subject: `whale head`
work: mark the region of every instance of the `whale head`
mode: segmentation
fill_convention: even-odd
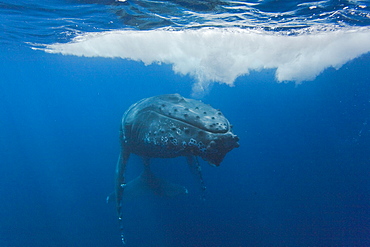
[[[198,100],[185,98],[178,94],[169,94],[156,96],[144,99],[131,106],[125,114],[122,121],[123,139],[131,144],[131,151],[143,156],[161,158],[192,155],[199,156],[212,165],[219,166],[226,154],[234,148],[239,147],[238,138],[232,131],[232,126],[222,112]]]

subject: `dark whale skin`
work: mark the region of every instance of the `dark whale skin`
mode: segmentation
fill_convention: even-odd
[[[122,147],[128,152],[150,158],[170,158],[180,156],[188,156],[190,155],[199,156],[213,165],[219,166],[225,155],[234,148],[239,146],[238,141],[238,137],[232,133],[231,126],[229,122],[220,111],[198,100],[184,98],[178,94],[163,95],[157,96],[144,99],[132,105],[125,113],[122,119],[120,136]]]
[[[116,206],[121,229],[121,240],[125,243],[122,205],[124,196],[135,195],[135,191],[141,191],[148,189],[160,196],[174,196],[188,193],[185,187],[170,183],[155,176],[150,169],[150,158],[172,158],[180,156],[186,156],[189,167],[197,175],[200,180],[202,192],[202,198],[204,198],[205,187],[201,172],[201,168],[196,156],[201,157],[213,166],[219,166],[226,154],[234,148],[239,146],[239,138],[232,132],[232,128],[229,122],[220,111],[198,100],[184,98],[178,94],[166,94],[143,99],[129,107],[123,116],[120,128],[120,134],[121,150],[116,168],[115,181],[115,192]],[[137,178],[126,184],[125,174],[127,163],[131,153],[141,156],[144,162],[144,172]]]

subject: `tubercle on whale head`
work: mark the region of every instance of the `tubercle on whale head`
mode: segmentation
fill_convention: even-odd
[[[224,135],[220,136],[209,142],[206,151],[201,157],[205,160],[212,166],[219,166],[228,152],[235,148],[239,147],[239,142],[238,144],[239,138],[235,135],[231,133],[228,133],[228,135]]]

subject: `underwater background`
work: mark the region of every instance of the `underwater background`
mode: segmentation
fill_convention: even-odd
[[[122,246],[115,204],[106,202],[106,197],[114,190],[114,171],[120,149],[118,132],[122,115],[130,105],[143,98],[161,94],[178,93],[187,98],[195,98],[220,109],[233,125],[233,131],[240,139],[240,147],[231,151],[217,169],[200,160],[206,187],[206,200],[202,201],[198,182],[188,169],[185,158],[153,159],[152,168],[159,176],[186,186],[190,194],[170,199],[151,196],[136,199],[124,205],[124,232],[128,246],[370,246],[370,1],[190,1],[109,1],[38,0],[34,1],[0,1],[0,247],[35,246]],[[131,156],[128,166],[128,179],[133,179],[143,170],[140,157]]]

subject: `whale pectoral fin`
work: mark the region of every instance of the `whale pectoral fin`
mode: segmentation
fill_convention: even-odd
[[[130,153],[126,152],[123,150],[119,156],[119,157],[116,168],[116,173],[115,190],[116,202],[117,212],[120,220],[122,217],[122,213],[121,209],[122,205],[122,200],[123,192],[126,186],[124,174],[125,174],[127,162],[129,157]]]
[[[197,177],[200,181],[201,188],[201,199],[204,200],[205,200],[205,193],[206,187],[203,178],[200,164],[196,156],[187,156],[187,162],[190,170],[193,175]]]
[[[187,194],[188,192],[186,188],[180,185],[169,182],[154,175],[150,169],[147,165],[145,169],[140,176],[128,183],[126,187],[124,192],[123,199],[131,199],[139,197],[145,195],[153,193],[159,196],[166,197],[172,197],[177,196],[183,194]]]
[[[120,155],[119,156],[116,168],[115,181],[115,192],[116,206],[118,215],[119,225],[120,223],[121,240],[124,245],[125,241],[123,229],[123,224],[122,199],[124,190],[126,185],[124,176],[125,174],[127,162],[130,155],[130,152],[124,150],[123,148],[122,151]]]

